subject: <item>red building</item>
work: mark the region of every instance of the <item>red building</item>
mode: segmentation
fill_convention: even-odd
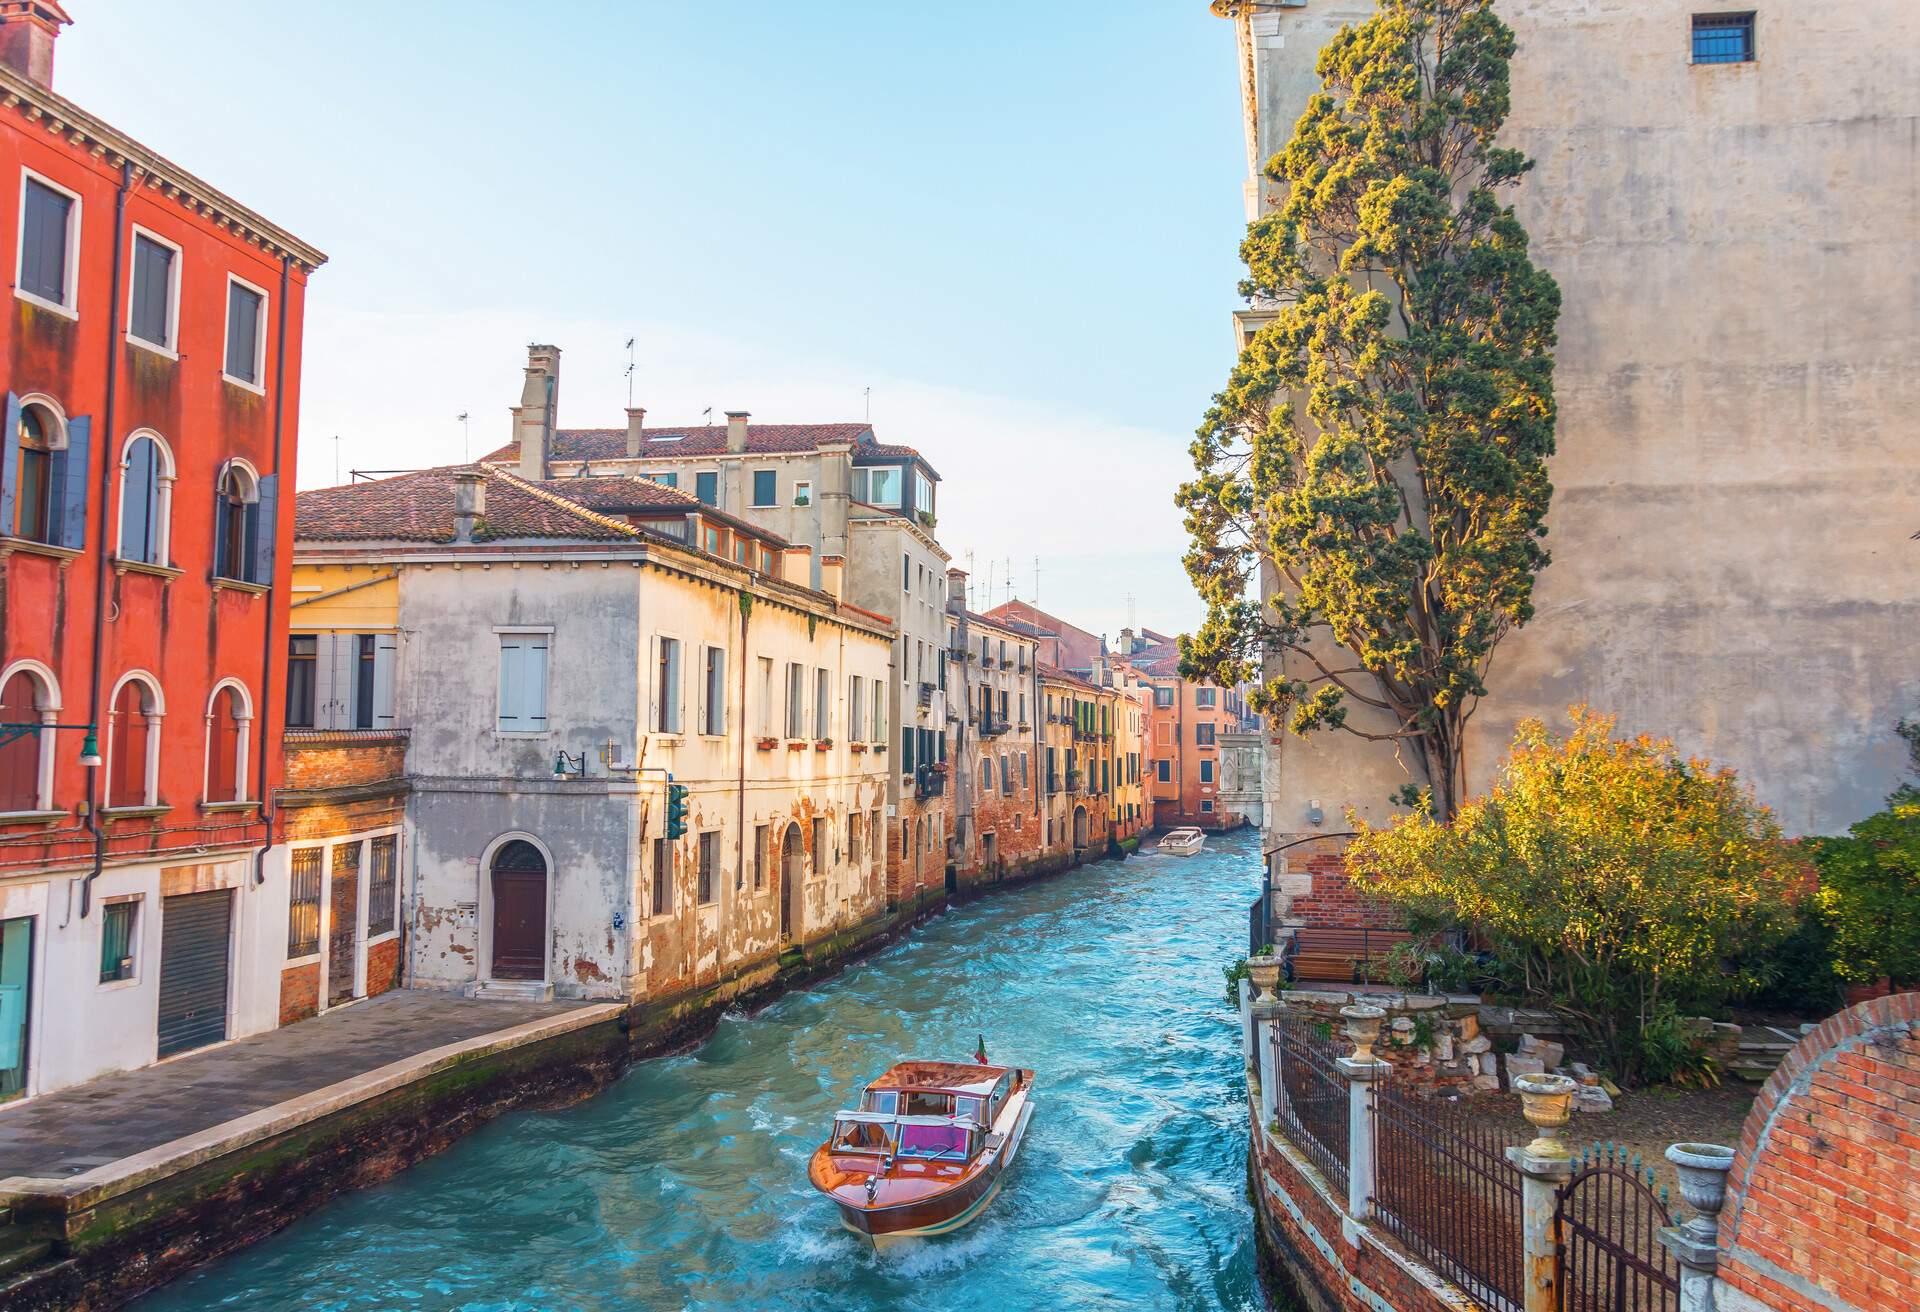
[[[0,167],[12,196],[0,209],[0,248],[14,261],[11,304],[0,322],[5,397],[0,476],[0,826],[0,1099],[40,1092],[274,1025],[286,931],[286,879],[265,805],[277,786],[292,517],[286,512],[295,462],[305,281],[324,255],[51,90],[54,44],[68,18],[54,0],[0,0]]]

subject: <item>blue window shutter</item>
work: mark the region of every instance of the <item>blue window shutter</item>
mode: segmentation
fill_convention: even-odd
[[[5,397],[4,433],[0,433],[0,487],[0,534],[11,534],[13,530],[19,466],[19,430],[22,406],[17,395],[9,391]]]
[[[219,576],[224,569],[228,550],[227,546],[229,518],[222,482],[217,482],[215,496],[216,531],[215,535],[213,575]]]
[[[269,586],[273,583],[277,509],[277,474],[260,477],[258,488],[258,498],[248,517],[248,532],[247,555],[251,582]]]
[[[60,546],[74,550],[84,550],[86,541],[88,492],[88,475],[90,467],[90,417],[83,416],[70,419],[67,426],[67,447],[56,453],[52,466],[53,484],[53,522],[51,537]]]

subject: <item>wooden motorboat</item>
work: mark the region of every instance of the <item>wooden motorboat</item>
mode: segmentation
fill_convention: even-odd
[[[1205,832],[1195,827],[1183,827],[1171,831],[1162,837],[1158,845],[1158,851],[1164,854],[1186,857],[1194,855],[1203,849],[1205,842]]]
[[[846,1227],[877,1242],[896,1237],[936,1235],[959,1229],[980,1214],[997,1191],[1018,1150],[1033,1110],[1031,1070],[970,1062],[912,1060],[900,1062],[865,1088],[859,1109],[837,1112],[831,1137],[816,1150],[809,1163],[809,1182],[835,1202]]]

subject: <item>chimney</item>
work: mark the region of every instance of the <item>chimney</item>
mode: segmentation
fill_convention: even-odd
[[[645,412],[644,407],[629,407],[626,409],[627,421],[625,450],[628,458],[637,458],[641,455],[643,447],[643,431]]]
[[[476,521],[485,516],[485,476],[477,469],[468,468],[458,471],[453,475],[454,487],[455,541],[461,543],[471,542]]]
[[[844,556],[824,554],[820,557],[821,589],[832,597],[836,604],[844,600],[845,562]]]
[[[949,609],[958,612],[964,612],[967,608],[967,585],[968,575],[966,571],[958,568],[951,568],[947,571],[948,587],[947,597]]]
[[[787,547],[782,555],[780,575],[783,581],[805,588],[812,587],[812,549],[804,545]]]
[[[748,421],[750,417],[750,411],[725,411],[727,420],[727,451],[735,454],[744,453],[747,448]]]
[[[1136,650],[1134,643],[1134,633],[1131,627],[1125,627],[1120,632],[1120,640],[1119,651],[1122,657],[1130,657]]]
[[[517,435],[520,445],[519,476],[530,481],[540,481],[548,478],[557,413],[559,349],[552,345],[530,344],[521,400],[515,411]]]
[[[61,27],[73,22],[56,0],[0,0],[0,63],[39,86],[51,89],[55,43]]]

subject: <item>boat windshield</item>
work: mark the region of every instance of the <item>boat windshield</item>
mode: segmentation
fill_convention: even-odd
[[[903,1157],[963,1161],[969,1158],[970,1133],[964,1126],[932,1124],[901,1124],[898,1154]]]
[[[976,1124],[986,1124],[982,1098],[968,1096],[957,1096],[956,1100],[955,1115],[960,1118],[973,1120]]]
[[[865,1092],[863,1108],[867,1111],[891,1115],[898,1113],[900,1094],[894,1090],[870,1090]]]
[[[835,1152],[885,1154],[890,1150],[889,1125],[884,1121],[843,1118],[836,1121],[831,1150]]]

